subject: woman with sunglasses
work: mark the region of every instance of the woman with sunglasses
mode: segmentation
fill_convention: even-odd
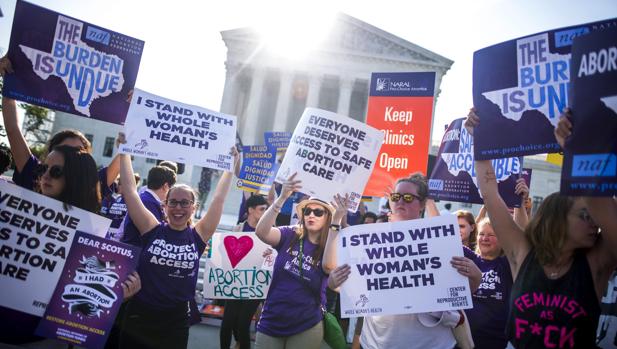
[[[63,202],[65,211],[75,207],[94,213],[99,213],[101,201],[96,165],[91,155],[86,151],[66,145],[61,145],[55,147],[48,155],[43,163],[38,166],[37,170],[40,177],[40,191],[44,195]],[[15,343],[29,342],[39,338],[32,336],[40,318],[4,308],[0,308],[0,317],[3,324],[0,342]],[[133,274],[128,282],[123,284],[124,291],[127,298],[138,289],[138,276]]]
[[[600,311],[600,300],[613,270],[617,267],[617,228],[614,215],[617,211],[617,206],[613,198],[580,198],[563,196],[558,193],[551,194],[543,202],[529,223],[524,229],[515,223],[498,192],[494,169],[490,161],[475,161],[475,167],[481,193],[495,231],[510,265],[514,281],[511,298],[512,302],[507,328],[508,347],[521,348],[542,348],[546,347],[585,348],[595,347],[596,330]],[[472,108],[465,123],[470,135],[481,120]],[[603,231],[600,235],[596,219]]]
[[[326,260],[324,254],[329,233],[339,229],[341,220],[347,210],[346,199],[337,194],[332,204],[313,198],[299,202],[296,208],[300,221],[298,225],[273,227],[283,204],[293,193],[301,190],[300,181],[295,179],[295,173],[282,184],[281,194],[259,220],[255,232],[260,239],[278,251],[273,270],[272,282],[257,327],[256,348],[268,349],[287,348],[320,348],[323,337],[322,321],[323,317],[322,309],[325,305],[325,292],[329,272],[334,268],[336,261],[332,259]]]
[[[165,212],[169,221],[161,223],[142,203],[136,189],[131,161],[128,155],[122,154],[120,157],[123,192],[129,215],[141,235],[142,249],[138,269],[142,282],[142,289],[127,306],[123,331],[120,337],[120,348],[186,348],[188,342],[190,315],[189,301],[194,298],[199,266],[199,259],[205,247],[218,225],[222,214],[224,201],[230,187],[233,172],[224,172],[219,181],[206,214],[193,225],[190,218],[195,214],[197,195],[188,185],[175,185],[168,191],[165,203]],[[237,165],[238,154],[235,147],[231,149]]]

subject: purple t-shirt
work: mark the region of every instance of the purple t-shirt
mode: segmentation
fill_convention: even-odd
[[[31,154],[24,167],[20,173],[16,168],[12,178],[15,184],[21,187],[29,190],[33,190],[35,186],[35,182],[37,178],[36,171],[41,161],[33,155]],[[98,176],[100,184],[101,196],[106,197],[112,194],[113,188],[107,185],[107,167],[103,167],[98,172]]]
[[[116,197],[109,197],[109,199],[103,200],[103,204],[100,213],[104,216],[112,221],[108,232],[106,238],[111,240],[120,241],[121,236],[119,236],[118,232],[124,218],[127,214],[127,207],[125,202],[122,196]]]
[[[161,310],[173,308],[184,302],[194,299],[199,266],[199,259],[204,250],[206,245],[194,228],[187,227],[184,231],[174,230],[165,223],[161,224],[142,236],[143,245],[137,270],[141,278],[142,288],[135,296],[136,300]]]
[[[137,228],[134,224],[129,215],[126,214],[116,234],[122,242],[134,245],[135,246],[142,246],[142,237]],[[160,202],[153,194],[146,190],[139,195],[140,198],[145,207],[154,215],[159,222],[163,222],[164,212]]]
[[[289,247],[295,234],[291,226],[278,227],[281,233],[280,243],[273,247],[278,251],[273,270],[273,277],[260,319],[257,325],[257,330],[267,335],[277,337],[287,337],[304,331],[314,326],[323,319],[321,308],[317,301],[317,295],[320,295],[321,306],[325,306],[326,298],[325,293],[328,277],[322,270],[321,260],[314,265],[312,255],[318,245],[311,243],[307,238],[303,239],[303,267],[302,276],[304,280],[300,280],[299,267],[299,244]]]
[[[509,303],[513,280],[509,264],[505,256],[501,256],[491,260],[484,259],[469,249],[464,246],[464,253],[465,257],[470,258],[478,266],[482,273],[482,281],[477,291],[472,295],[474,308],[464,310],[468,317],[472,335],[475,344],[475,348],[481,349],[486,348],[505,348],[507,344],[505,331],[509,312]]]

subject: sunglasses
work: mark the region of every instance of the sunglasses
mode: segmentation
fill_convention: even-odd
[[[303,213],[304,216],[308,216],[312,213],[313,213],[315,217],[321,217],[325,214],[325,210],[323,209],[317,208],[313,209],[309,208],[304,208]]]
[[[389,197],[393,202],[397,202],[402,198],[404,202],[408,203],[412,203],[415,200],[421,201],[420,197],[414,194],[410,193],[403,193],[405,194],[397,193],[391,193]]]
[[[184,200],[178,201],[174,199],[170,199],[172,200],[166,200],[166,203],[168,207],[174,208],[178,206],[179,205],[183,208],[187,208],[191,206],[194,202],[195,201],[188,200]]]
[[[38,177],[43,176],[48,170],[49,172],[49,176],[54,179],[59,179],[63,177],[64,176],[63,169],[61,166],[57,165],[50,166],[46,164],[40,164],[37,169],[36,173]]]

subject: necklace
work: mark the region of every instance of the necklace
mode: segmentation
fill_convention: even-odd
[[[548,278],[551,279],[556,279],[561,276],[562,272],[565,268],[570,266],[572,261],[568,261],[568,262],[560,266],[559,267],[556,271],[549,271],[548,274]]]

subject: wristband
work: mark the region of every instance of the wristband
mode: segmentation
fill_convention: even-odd
[[[338,224],[332,224],[330,225],[330,229],[332,229],[334,231],[339,231],[340,229],[340,225]]]

